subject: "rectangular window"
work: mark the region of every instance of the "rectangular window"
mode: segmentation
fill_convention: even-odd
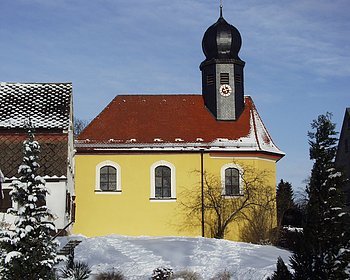
[[[207,85],[209,86],[210,85],[214,85],[214,75],[212,74],[208,74],[207,77]]]
[[[229,84],[229,73],[220,73],[220,84]]]
[[[12,200],[10,194],[9,194],[11,190],[9,189],[3,189],[4,199],[0,200],[0,212],[5,213],[8,211],[6,210],[12,207]]]

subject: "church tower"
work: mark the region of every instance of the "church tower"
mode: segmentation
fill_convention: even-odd
[[[241,36],[238,30],[223,18],[222,9],[222,4],[220,7],[220,16],[217,22],[208,28],[205,33],[202,42],[202,48],[206,58],[201,64],[200,69],[202,72],[202,93],[206,107],[210,110],[217,120],[230,121],[238,119],[244,108],[244,87],[243,70],[245,62],[240,59],[238,55],[242,42]]]

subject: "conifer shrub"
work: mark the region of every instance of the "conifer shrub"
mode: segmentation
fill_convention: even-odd
[[[155,269],[154,268],[151,279],[154,280],[161,280],[172,279],[170,278],[173,274],[173,270],[171,268],[165,267],[159,267]]]
[[[107,272],[103,272],[97,275],[95,279],[98,280],[124,280],[126,279],[122,273],[123,272],[117,271],[111,271]]]
[[[74,261],[74,256],[72,253],[68,258],[66,265],[66,266],[60,269],[60,279],[75,280],[83,280],[88,279],[91,272],[91,270],[88,264],[84,262],[76,261]]]
[[[268,278],[268,280],[292,280],[292,275],[290,271],[289,271],[282,258],[280,256],[277,261],[277,269],[271,277],[272,278]]]
[[[276,245],[283,248],[287,249],[294,252],[297,248],[296,249],[298,241],[298,240],[302,234],[302,228],[298,228],[282,227],[279,231],[278,241]]]

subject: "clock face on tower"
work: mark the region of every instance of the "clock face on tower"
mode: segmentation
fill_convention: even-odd
[[[224,84],[220,86],[219,91],[221,95],[225,97],[230,96],[231,92],[232,94],[232,89],[230,85],[226,84]]]

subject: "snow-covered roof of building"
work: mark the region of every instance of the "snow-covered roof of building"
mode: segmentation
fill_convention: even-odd
[[[245,109],[237,121],[217,121],[205,106],[201,95],[122,95],[116,97],[79,135],[76,145],[79,151],[115,149],[141,150],[186,150],[209,149],[213,151],[223,150],[230,151],[260,151],[270,153],[282,157],[284,154],[273,142],[260,117],[252,100],[249,96],[245,97]]]
[[[30,120],[35,128],[52,129],[61,129],[66,130],[69,126],[71,109],[72,89],[72,83],[16,83],[0,82],[0,129],[19,128],[23,128],[24,124]]]
[[[41,147],[41,152],[38,161],[40,167],[37,173],[42,176],[47,176],[55,178],[67,176],[68,139],[68,135],[60,133],[36,133],[35,138],[39,143]],[[18,177],[18,167],[22,164],[23,156],[23,141],[27,139],[28,135],[25,133],[0,133],[0,167],[6,179],[9,179],[14,177]]]

